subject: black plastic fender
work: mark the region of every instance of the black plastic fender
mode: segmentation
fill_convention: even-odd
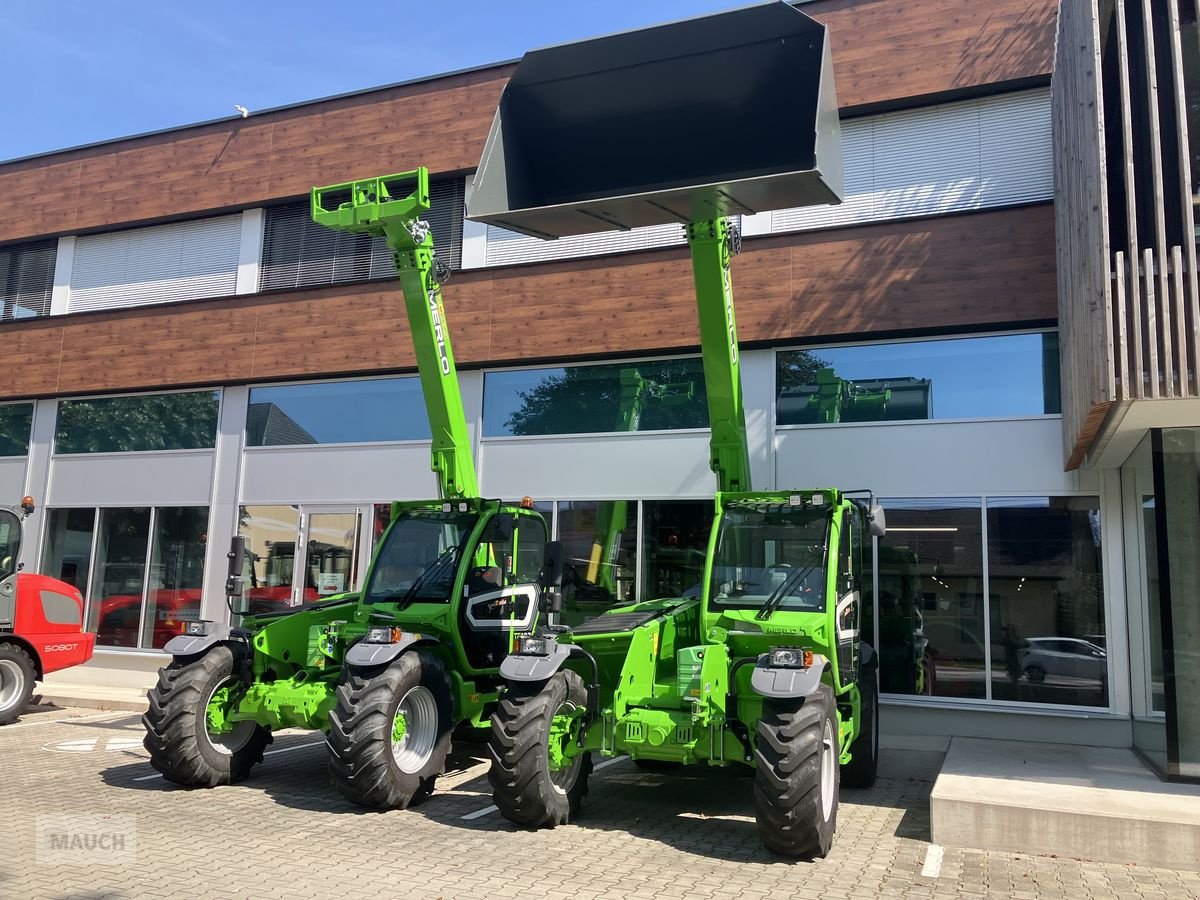
[[[760,655],[751,675],[751,685],[754,691],[762,696],[772,698],[795,698],[806,697],[816,691],[828,662],[826,658],[819,654],[814,655],[813,665],[807,668],[772,668],[767,665],[767,654]]]
[[[360,667],[369,667],[387,664],[393,661],[412,645],[419,643],[437,643],[436,639],[419,633],[405,633],[401,640],[393,643],[370,643],[360,641],[352,645],[348,650],[345,657],[345,664]]]
[[[236,632],[229,626],[213,623],[206,635],[178,635],[170,639],[164,646],[164,651],[176,657],[185,657],[199,655],[219,644],[225,644],[246,646],[245,633],[240,631]]]
[[[535,682],[546,681],[554,675],[571,654],[570,647],[560,645],[550,638],[547,642],[548,655],[508,654],[500,664],[500,676],[508,681],[519,682]]]

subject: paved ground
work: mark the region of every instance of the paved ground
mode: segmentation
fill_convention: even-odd
[[[137,715],[78,709],[37,711],[0,731],[4,781],[0,835],[0,897],[31,898],[406,896],[415,898],[898,897],[1200,897],[1200,874],[936,847],[929,843],[928,797],[937,763],[927,755],[891,751],[880,783],[870,791],[843,791],[837,840],[829,858],[816,863],[782,862],[759,847],[748,779],[708,769],[671,776],[646,774],[622,759],[596,772],[580,824],[542,832],[522,832],[492,812],[479,754],[458,753],[438,795],[416,810],[386,813],[364,812],[344,802],[325,777],[325,750],[312,733],[280,733],[263,767],[245,784],[208,791],[176,789],[155,776],[140,745],[141,727]],[[83,845],[90,834],[127,833],[126,844]],[[38,842],[39,828],[72,838],[66,848]],[[91,863],[63,863],[70,854],[91,855]],[[56,819],[66,814],[92,817],[90,821]]]

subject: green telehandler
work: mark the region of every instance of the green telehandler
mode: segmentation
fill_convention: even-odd
[[[467,723],[484,729],[497,698],[499,662],[510,650],[514,632],[528,632],[536,622],[543,565],[561,579],[561,549],[547,542],[546,523],[527,498],[518,505],[480,498],[442,300],[433,237],[422,216],[430,207],[427,170],[313,189],[313,220],[332,228],[387,237],[403,294],[432,432],[432,468],[439,480],[439,500],[392,503],[391,520],[373,555],[362,590],[281,611],[248,616],[243,571],[247,552],[244,538],[234,538],[227,588],[234,625],[195,621],[164,647],[173,656],[149,694],[145,742],[153,766],[170,781],[189,786],[214,786],[239,781],[261,758],[274,730],[300,727],[325,732],[333,780],[350,801],[374,808],[404,808],[429,796],[443,768],[455,724]]]
[[[840,134],[826,28],[787,4],[778,2],[525,54],[505,88],[477,176],[467,217],[545,238],[598,230],[680,222],[690,245],[711,431],[710,461],[718,486],[700,596],[650,600],[614,608],[569,630],[558,623],[551,598],[541,627],[500,665],[507,685],[492,720],[490,780],[495,803],[506,818],[524,826],[555,826],[573,819],[587,790],[592,754],[627,754],[645,769],[698,763],[752,766],[760,839],[771,851],[802,858],[826,855],[836,826],[839,782],[864,787],[874,782],[878,755],[876,654],[860,636],[865,543],[884,532],[884,516],[870,493],[818,488],[756,492],[752,487],[731,282],[731,260],[741,245],[734,215],[841,200]]]

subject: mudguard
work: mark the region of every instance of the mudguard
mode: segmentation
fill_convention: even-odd
[[[772,668],[767,665],[767,654],[762,654],[751,674],[751,685],[754,691],[763,697],[783,699],[807,697],[817,689],[828,661],[825,657],[819,654],[815,654],[813,665],[805,669],[795,668]]]
[[[521,682],[535,682],[546,681],[554,675],[571,654],[570,647],[559,645],[556,641],[548,640],[548,655],[509,654],[500,664],[500,676],[508,681]]]
[[[214,623],[210,625],[209,633],[203,635],[178,635],[170,639],[163,647],[164,651],[174,656],[191,656],[203,653],[218,644],[234,642],[245,643],[242,631],[235,635],[231,626]]]
[[[436,639],[417,633],[405,633],[400,641],[385,644],[360,641],[351,646],[345,655],[345,664],[360,667],[369,667],[387,664],[393,661],[414,644],[421,642],[429,643]]]

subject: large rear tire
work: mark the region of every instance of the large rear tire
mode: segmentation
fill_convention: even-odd
[[[36,670],[32,659],[24,649],[16,644],[8,642],[0,642],[0,725],[6,725],[16,720],[28,705],[34,689],[36,677]]]
[[[832,844],[837,818],[840,752],[833,690],[821,684],[814,693],[803,699],[764,699],[762,717],[757,727],[755,792],[757,820],[761,842],[767,849],[785,856],[812,859],[826,856]]]
[[[865,668],[861,671],[859,683],[861,719],[860,733],[851,744],[851,761],[842,768],[841,783],[851,788],[869,788],[873,786],[877,775],[879,752],[879,701],[875,669]]]
[[[516,683],[509,686],[492,717],[492,734],[489,749],[492,760],[489,777],[493,792],[493,801],[506,819],[526,827],[554,827],[571,821],[578,813],[592,768],[591,753],[578,753],[568,765],[550,771],[551,726],[556,715],[578,713],[586,707],[587,693],[580,675],[565,669],[551,677],[544,685]],[[567,741],[575,739],[572,731],[556,739]]]
[[[212,787],[234,783],[244,779],[254,765],[262,761],[264,749],[273,739],[269,731],[256,723],[248,721],[236,724],[230,733],[210,733],[207,712],[215,692],[234,681],[234,654],[228,646],[217,645],[200,656],[174,660],[160,670],[158,682],[148,693],[149,709],[141,718],[146,731],[143,743],[151,756],[151,765],[169,781],[185,786]]]
[[[403,809],[420,803],[432,794],[437,776],[444,772],[454,724],[451,684],[441,659],[423,651],[408,651],[385,667],[366,670],[346,669],[338,686],[336,706],[331,713],[328,739],[330,772],[341,793],[354,804],[377,809]]]

